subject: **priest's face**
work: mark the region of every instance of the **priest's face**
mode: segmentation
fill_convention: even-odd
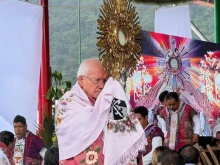
[[[178,110],[180,103],[179,99],[178,101],[174,98],[170,99],[168,99],[166,100],[167,108],[170,110],[174,111]]]
[[[14,126],[14,131],[17,138],[20,139],[25,137],[27,129],[27,125],[22,124],[24,123],[18,122],[13,124]]]
[[[88,72],[84,75],[79,76],[78,79],[79,84],[84,91],[87,95],[87,96],[91,98],[97,99],[97,98],[104,87],[107,75],[103,68],[102,69],[101,62],[97,61],[89,61],[87,65],[89,69],[88,68]]]

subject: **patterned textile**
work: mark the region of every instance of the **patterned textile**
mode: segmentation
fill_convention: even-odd
[[[10,165],[9,161],[6,155],[6,153],[5,155],[3,151],[0,147],[0,165]]]
[[[13,159],[11,153],[6,145],[2,142],[0,142],[0,150],[2,150],[7,157],[11,165],[14,165]],[[1,165],[1,164],[0,163],[0,165]]]
[[[64,162],[69,159],[73,159],[77,163],[79,162],[78,158],[79,156],[82,165],[86,160],[90,163],[94,162],[96,158],[99,159],[99,155],[97,150],[103,150],[105,165],[111,165],[115,164],[118,165],[127,164],[138,156],[138,151],[144,149],[145,138],[143,130],[134,113],[130,111],[131,107],[124,91],[119,82],[110,77],[104,86],[104,88],[97,99],[94,106],[92,105],[87,96],[78,84],[78,81],[76,85],[61,98],[56,106],[56,115],[55,119],[56,133],[58,137],[60,160]],[[103,149],[99,146],[93,146],[94,143],[104,130],[103,142]],[[104,160],[97,160],[96,164],[98,163],[102,164]],[[86,151],[89,148],[91,152]],[[118,149],[114,149],[116,145]],[[70,141],[73,143],[66,143]],[[101,155],[100,159],[102,159]]]
[[[22,165],[24,161],[24,153],[25,143],[25,139],[17,139],[15,143],[14,150],[14,154],[13,158],[15,163],[15,165]]]
[[[25,165],[41,165],[42,164],[42,160],[37,159],[29,157],[26,157],[25,160]]]
[[[82,152],[76,156],[75,155],[74,159],[69,159],[61,161],[60,162],[59,164],[62,165],[78,165],[76,164],[82,165],[91,164],[100,165],[104,165],[103,145],[103,139],[102,141],[103,135],[103,133],[101,133],[99,137],[97,139],[92,145]]]
[[[42,159],[40,154],[39,154],[41,150],[45,147],[42,140],[39,137],[28,131],[27,130],[26,137],[22,139],[15,139],[15,146],[13,156],[14,161],[16,165],[24,165],[22,164],[29,165],[41,165],[42,163]],[[24,159],[23,160],[23,161],[20,160]]]
[[[150,124],[145,128],[144,132],[145,130],[145,135],[147,140],[146,153],[143,155],[149,154],[147,153],[151,152],[152,148],[152,140],[154,137],[158,137],[158,136],[162,138],[163,139],[164,139],[164,135],[160,128],[154,125],[154,124]]]
[[[190,107],[187,103],[180,114],[179,112],[178,121],[178,127],[176,133],[175,146],[175,150],[177,151],[182,147],[187,144],[191,144],[194,133],[193,132],[193,120],[192,122],[193,115],[197,114],[195,113],[197,112]],[[165,120],[168,133],[167,132],[166,140],[167,144],[165,145],[169,146],[170,135],[171,125],[171,117],[167,110],[167,109],[164,108],[162,111],[162,116]]]
[[[185,103],[182,103],[178,110],[174,111],[170,111],[170,130],[169,134],[170,132],[169,143],[169,148],[173,150],[175,149],[175,145],[177,137],[176,138],[177,134],[177,131],[179,123],[179,117],[181,117],[182,110],[184,109]]]

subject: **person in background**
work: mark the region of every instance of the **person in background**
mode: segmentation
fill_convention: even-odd
[[[168,132],[166,137],[166,144],[170,149],[174,150],[179,151],[180,148],[187,144],[198,144],[198,140],[200,131],[200,121],[198,116],[195,110],[189,105],[181,101],[180,102],[179,95],[175,92],[171,92],[166,95],[167,108],[163,110],[162,115],[163,118],[165,119]]]
[[[4,160],[10,163],[10,165],[14,165],[13,159],[11,153],[12,150],[14,145],[14,134],[8,131],[2,131],[0,135],[0,150],[4,152],[0,154],[1,155],[3,156],[0,156],[0,162]],[[6,157],[8,158],[4,158],[4,155],[8,156]]]
[[[15,143],[13,151],[13,157],[15,165],[19,165],[23,164],[28,165],[41,165],[45,154],[46,150],[45,146],[43,142],[39,137],[35,135],[27,129],[27,125],[26,120],[23,116],[17,115],[14,119],[13,123],[15,135]]]
[[[48,149],[45,154],[44,161],[44,165],[59,165],[59,149],[56,147],[52,147]]]
[[[166,151],[161,154],[158,159],[158,165],[183,165],[185,164],[183,159],[178,153],[178,152],[170,150],[171,151]]]
[[[10,165],[9,161],[7,157],[7,155],[5,155],[5,154],[0,148],[0,164],[3,165]]]
[[[154,149],[159,146],[162,146],[162,144],[164,137],[163,133],[160,128],[151,123],[150,125],[148,122],[148,112],[147,108],[143,106],[139,106],[134,109],[134,112],[139,121],[143,128],[145,132],[146,140],[147,140],[146,153],[144,153],[143,158],[143,164],[146,165],[150,164],[152,161],[152,157]]]
[[[215,146],[220,147],[220,118],[218,118],[213,128],[212,135],[214,138],[214,144]],[[219,163],[220,161],[220,151],[216,150],[218,151],[214,151],[215,154],[217,159],[218,159]]]
[[[159,96],[159,100],[161,105],[165,107],[166,107],[166,97],[169,92],[166,90],[162,92],[161,92]]]
[[[162,111],[165,110],[166,110],[166,95],[169,93],[166,89],[166,91],[161,92],[159,96],[160,105],[158,106],[155,112],[156,118],[158,122],[157,123],[158,127],[161,128],[162,132],[163,130],[164,136],[165,138],[167,134],[166,125],[166,123],[163,118],[160,117]]]
[[[157,165],[159,156],[164,152],[166,151],[170,151],[170,149],[168,147],[164,146],[160,146],[156,148],[155,149],[153,153],[152,161],[152,165]]]
[[[213,125],[212,135],[215,139],[216,141],[216,146],[219,146],[220,148],[220,118],[218,118],[214,126]]]
[[[183,159],[184,159],[185,163],[185,165],[198,165],[200,156],[200,154],[199,150],[192,145],[188,144],[188,145],[183,146],[180,150],[179,152]]]

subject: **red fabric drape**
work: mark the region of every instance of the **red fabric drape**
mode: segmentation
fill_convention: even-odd
[[[48,4],[48,0],[40,0],[40,5],[44,6],[43,7],[43,36],[42,49],[41,68],[40,74],[39,93],[39,100],[38,104],[39,114],[39,124],[42,125],[43,121],[43,116],[44,114],[49,115],[51,115],[51,110],[50,101],[46,99],[46,95],[48,90],[50,86],[50,63],[49,44],[49,23]]]

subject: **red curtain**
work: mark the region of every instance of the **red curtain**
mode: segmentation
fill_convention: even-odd
[[[49,21],[48,4],[48,0],[40,0],[40,5],[44,6],[43,7],[43,36],[42,49],[41,68],[40,74],[39,93],[38,91],[39,95],[38,101],[39,100],[38,104],[39,116],[39,124],[42,125],[43,121],[44,114],[47,115],[51,115],[51,110],[50,101],[46,99],[46,95],[48,90],[50,87],[50,63],[49,44]]]

